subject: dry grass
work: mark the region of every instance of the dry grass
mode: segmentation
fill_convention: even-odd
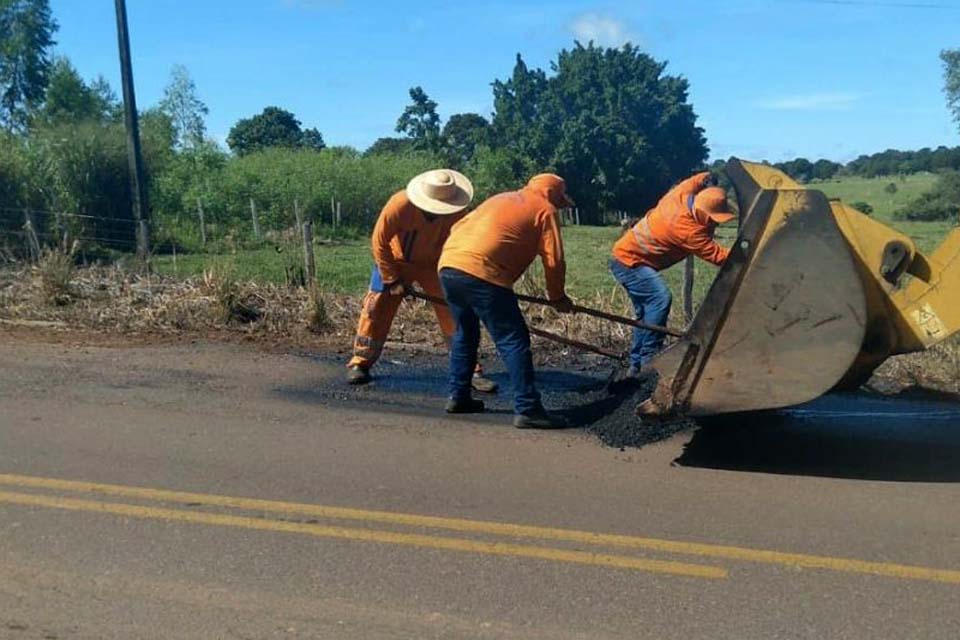
[[[262,318],[267,302],[255,289],[252,285],[243,286],[236,279],[231,272],[224,270],[211,270],[204,273],[202,280],[206,294],[214,300],[216,309],[222,324],[228,325],[232,323],[249,324],[255,323]]]
[[[70,304],[73,300],[72,284],[76,273],[74,250],[64,251],[53,248],[45,248],[42,252],[37,263],[34,267],[34,273],[39,285],[38,292],[44,301],[51,304],[62,306]]]
[[[240,282],[229,269],[205,272],[202,277],[179,280],[101,267],[77,269],[61,255],[51,254],[40,267],[0,270],[0,319],[55,322],[71,327],[146,337],[181,335],[238,334],[257,341],[309,348],[322,346],[346,352],[351,344],[362,299],[352,295],[319,293],[311,297],[304,287]],[[960,393],[960,336],[925,352],[891,358],[876,372],[884,388],[893,391],[911,386]],[[564,315],[541,305],[522,305],[531,325],[615,351],[628,349],[632,328],[581,315]],[[410,299],[403,304],[390,333],[390,341],[443,352],[446,346],[430,304]],[[629,316],[629,304],[620,286],[612,286],[581,302],[606,311]],[[576,352],[535,337],[538,361],[560,366],[569,365]],[[522,278],[517,287],[518,292],[543,296],[536,276]],[[494,352],[485,333],[482,351]],[[70,304],[62,304],[63,296],[69,296]]]
[[[308,329],[314,333],[321,334],[329,333],[335,329],[335,323],[328,311],[326,297],[315,288],[308,297],[306,316],[306,324]]]

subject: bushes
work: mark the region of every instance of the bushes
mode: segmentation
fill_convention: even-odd
[[[935,195],[931,192],[924,195],[914,201],[904,209],[895,213],[896,218],[912,221],[956,221],[960,215],[960,206]]]
[[[22,225],[22,210],[30,209],[38,234],[49,243],[65,231],[72,237],[93,239],[111,248],[130,249],[135,245],[135,226],[133,222],[125,135],[122,124],[91,121],[35,128],[28,137],[8,137],[0,142],[0,205],[3,209],[4,230]],[[145,118],[143,144],[148,176],[163,171],[172,154],[156,136]]]
[[[960,171],[945,171],[941,175],[933,189],[916,199],[894,214],[896,218],[914,221],[960,221]]]
[[[246,245],[254,241],[249,201],[254,201],[262,234],[290,228],[294,223],[294,201],[298,203],[302,219],[332,223],[331,201],[339,202],[344,235],[350,235],[350,228],[368,229],[388,198],[417,174],[443,164],[431,154],[419,152],[363,156],[348,147],[321,150],[270,149],[232,158],[212,144],[175,154],[169,124],[155,113],[144,114],[142,136],[155,236],[166,246],[201,248],[196,206],[202,204],[211,241],[222,244],[229,232],[235,244]],[[132,249],[135,241],[125,136],[122,124],[88,122],[34,129],[28,137],[5,137],[0,143],[0,231],[18,233],[23,224],[23,208],[35,211],[35,223],[42,237],[53,239],[69,219],[71,237],[90,238],[111,248]],[[61,220],[59,213],[72,214]]]
[[[279,231],[295,225],[294,202],[298,204],[302,220],[332,223],[331,201],[340,203],[341,223],[344,227],[369,227],[389,196],[404,187],[412,176],[440,165],[439,161],[429,154],[418,152],[364,156],[339,148],[317,151],[273,148],[234,158],[210,156],[200,159],[180,154],[166,174],[158,177],[161,198],[155,210],[166,226],[185,232],[186,223],[176,224],[176,218],[181,215],[189,221],[189,227],[196,227],[195,213],[198,198],[203,204],[206,223],[228,227],[247,238],[252,238],[251,198],[256,208],[261,232]]]

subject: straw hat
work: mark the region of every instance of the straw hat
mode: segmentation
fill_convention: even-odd
[[[423,211],[437,215],[448,215],[457,213],[465,209],[472,199],[474,190],[470,181],[462,174],[456,171],[447,169],[438,169],[423,173],[413,178],[407,185],[406,194],[411,203]]]

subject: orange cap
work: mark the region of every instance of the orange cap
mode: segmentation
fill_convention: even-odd
[[[709,187],[696,194],[694,201],[694,208],[714,221],[718,224],[722,224],[735,218],[736,216],[729,207],[725,190],[719,187]]]
[[[566,193],[566,184],[564,179],[556,174],[548,173],[544,173],[533,176],[528,183],[526,187],[541,194],[555,206],[559,208],[570,207],[575,206],[575,202]]]

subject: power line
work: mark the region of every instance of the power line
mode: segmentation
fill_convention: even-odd
[[[900,1],[888,2],[873,0],[789,0],[797,3],[816,4],[838,6],[873,8],[897,8],[920,9],[937,10],[960,11],[960,5],[931,2],[904,2]]]

